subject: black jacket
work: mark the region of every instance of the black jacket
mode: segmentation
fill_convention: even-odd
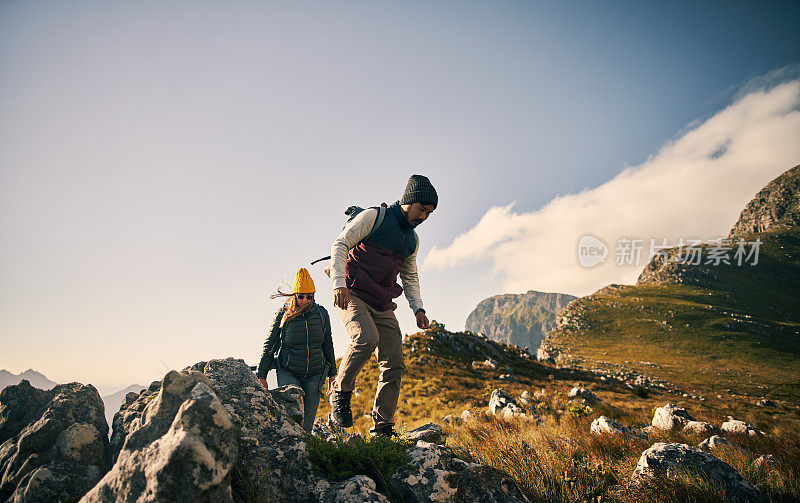
[[[289,321],[281,329],[280,324],[285,308],[279,309],[274,319],[263,348],[263,352],[257,372],[257,377],[266,377],[269,370],[276,367],[276,355],[280,367],[291,372],[299,377],[307,377],[323,373],[327,364],[327,376],[337,375],[330,320],[327,310],[314,302],[307,312]]]

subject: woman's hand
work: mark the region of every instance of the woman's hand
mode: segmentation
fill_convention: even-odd
[[[269,390],[268,385],[266,379],[267,378],[261,377],[258,378],[265,390]]]
[[[326,393],[326,396],[330,395],[334,391],[335,376],[329,376],[328,379],[328,385]]]

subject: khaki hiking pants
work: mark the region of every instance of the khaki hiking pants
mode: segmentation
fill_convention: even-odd
[[[401,376],[406,367],[403,362],[402,334],[393,309],[378,311],[356,296],[351,289],[349,303],[346,309],[336,308],[345,326],[351,341],[342,358],[334,386],[337,391],[354,391],[357,375],[376,349],[380,373],[371,415],[373,419],[375,429],[394,425],[394,414],[396,410],[400,392]]]

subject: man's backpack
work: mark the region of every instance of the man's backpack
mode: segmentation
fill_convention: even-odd
[[[368,234],[364,239],[365,239],[372,235],[375,231],[382,223],[385,217],[387,207],[387,203],[381,203],[381,206],[371,207],[378,210],[378,214],[372,228]],[[347,208],[344,213],[349,217],[342,229],[343,229],[359,214],[366,209],[368,209],[353,205]],[[311,265],[324,260],[330,260],[331,256],[329,254],[328,256],[320,258],[311,262]],[[330,278],[330,270],[326,266],[325,272]]]

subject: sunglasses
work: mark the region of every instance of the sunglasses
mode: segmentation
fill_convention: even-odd
[[[295,294],[297,299],[302,300],[304,299],[313,300],[314,296],[313,294]]]

